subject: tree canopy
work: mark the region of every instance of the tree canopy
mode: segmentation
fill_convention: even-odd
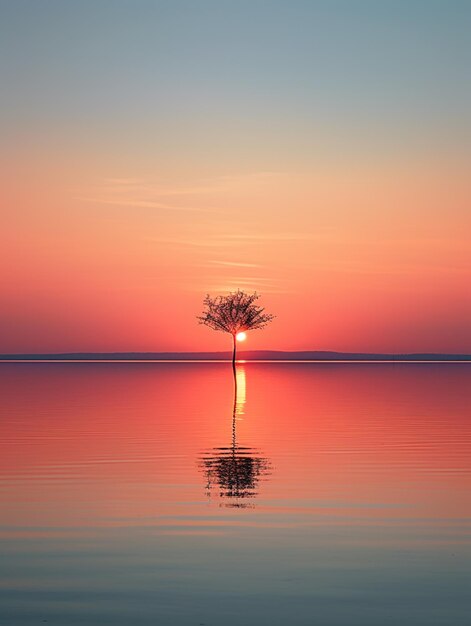
[[[249,330],[260,329],[264,327],[274,319],[274,315],[265,313],[265,309],[255,303],[261,297],[255,292],[251,294],[238,290],[225,295],[220,295],[212,298],[208,293],[204,300],[204,310],[201,316],[196,316],[200,324],[203,324],[215,330],[226,332],[235,335],[240,332]]]

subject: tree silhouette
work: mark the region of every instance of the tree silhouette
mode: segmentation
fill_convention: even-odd
[[[237,440],[236,425],[237,416],[243,413],[243,406],[245,402],[244,384],[241,389],[242,393],[238,393],[237,376],[235,380],[232,416],[232,438],[231,445],[211,449],[201,456],[199,465],[206,475],[206,489],[209,497],[213,487],[217,488],[223,505],[230,507],[245,508],[252,506],[249,501],[258,495],[258,484],[260,480],[264,479],[271,474],[271,464],[269,460],[259,455],[256,449],[238,444]],[[243,375],[242,380],[245,384],[245,374],[243,370],[238,373]]]
[[[220,295],[212,298],[208,294],[204,300],[204,310],[201,316],[197,316],[199,323],[207,326],[215,330],[226,332],[232,335],[233,339],[233,353],[232,360],[233,366],[235,366],[236,354],[236,335],[241,332],[263,328],[274,319],[274,315],[264,313],[265,309],[259,306],[255,303],[260,296],[255,292],[251,294],[238,290],[227,295]]]
[[[256,451],[251,448],[237,445],[235,438],[235,427],[231,447],[216,448],[200,460],[205,471],[208,495],[214,485],[218,485],[220,498],[226,499],[225,506],[241,508],[245,508],[249,506],[247,499],[256,498],[258,482],[262,477],[270,474],[270,462],[265,458],[255,455]]]

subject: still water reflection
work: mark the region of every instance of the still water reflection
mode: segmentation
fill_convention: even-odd
[[[237,439],[237,421],[242,419],[246,398],[246,378],[244,364],[234,368],[234,397],[232,413],[232,440],[230,446],[214,448],[201,458],[200,464],[205,473],[207,482],[206,486],[208,497],[211,497],[213,488],[216,484],[218,488],[218,494],[225,506],[232,507],[247,508],[253,504],[247,500],[256,497],[260,478],[269,475],[270,465],[269,460],[257,455],[256,449],[238,444]]]
[[[470,607],[471,366],[467,364],[238,364],[236,401],[230,365],[210,363],[56,364],[15,364],[0,364],[0,625],[20,626],[44,622],[63,625],[226,625],[419,626],[467,624]]]

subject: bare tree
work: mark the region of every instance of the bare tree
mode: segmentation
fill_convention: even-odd
[[[274,319],[274,315],[264,313],[265,309],[255,304],[256,300],[260,297],[256,292],[252,294],[248,294],[240,290],[224,295],[220,295],[213,298],[207,295],[204,301],[205,308],[201,316],[196,316],[200,324],[203,324],[215,330],[226,332],[232,335],[233,339],[233,352],[232,363],[235,368],[236,352],[236,335],[240,332],[263,328]]]

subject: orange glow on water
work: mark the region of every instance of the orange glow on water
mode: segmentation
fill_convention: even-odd
[[[206,572],[211,587],[230,570],[230,581],[244,581],[258,561],[263,564],[253,580],[268,580],[268,589],[279,580],[279,564],[300,577],[313,573],[306,588],[307,598],[337,564],[335,579],[329,579],[324,590],[332,594],[332,584],[350,590],[354,584],[366,594],[370,586],[366,573],[383,577],[387,588],[397,580],[391,569],[403,578],[411,567],[416,578],[427,581],[431,566],[448,587],[451,568],[466,555],[471,481],[469,405],[471,389],[469,365],[238,364],[235,382],[230,364],[186,363],[0,365],[0,494],[0,533],[5,552],[18,568],[4,584],[29,601],[30,589],[59,588],[57,562],[60,556],[66,591],[79,588],[82,572],[90,582],[123,592],[121,571],[136,573],[139,595],[145,586],[154,597],[161,581],[167,595],[170,584],[180,587],[190,571]],[[38,582],[31,574],[40,557],[42,576]],[[118,578],[114,579],[117,559],[122,564]],[[194,594],[189,607],[189,623],[194,610]],[[104,620],[102,611],[93,624]],[[210,594],[217,604],[222,596]],[[277,593],[287,585],[283,578]],[[239,618],[234,624],[252,622]]]
[[[4,506],[1,514],[2,524],[19,526],[114,525],[132,516],[133,522],[158,514],[178,516],[182,497],[194,501],[204,498],[205,479],[198,466],[198,459],[216,449],[227,449],[233,439],[233,417],[235,413],[236,445],[254,453],[254,458],[266,459],[271,470],[257,485],[257,508],[270,510],[274,503],[286,502],[295,509],[302,500],[345,503],[340,507],[315,508],[315,516],[334,515],[340,522],[345,516],[358,521],[383,516],[382,508],[350,508],[348,503],[401,502],[401,507],[391,507],[387,516],[406,520],[409,515],[452,519],[466,516],[471,465],[467,448],[470,435],[467,419],[469,404],[469,366],[317,365],[247,364],[238,366],[239,397],[234,405],[232,371],[223,365],[207,364],[3,365],[0,388],[2,394],[0,460]],[[169,491],[165,483],[181,483],[181,489]]]

